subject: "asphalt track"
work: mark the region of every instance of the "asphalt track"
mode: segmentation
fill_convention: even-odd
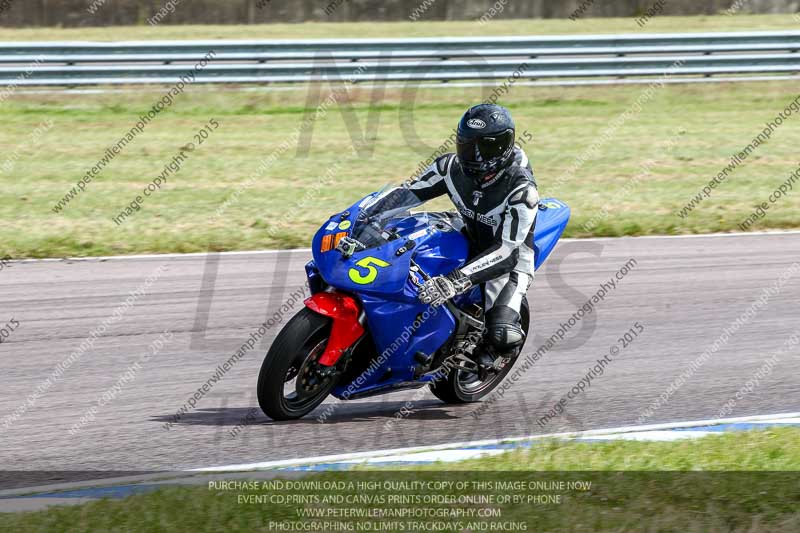
[[[800,256],[800,233],[662,238],[600,239],[562,242],[529,291],[537,337],[529,340],[523,353],[530,353],[632,257],[638,263],[605,299],[479,417],[471,416],[477,405],[446,406],[426,392],[412,415],[386,430],[385,425],[416,391],[404,392],[338,404],[324,425],[315,419],[327,404],[303,421],[273,423],[256,410],[255,385],[263,354],[281,325],[269,329],[263,342],[239,361],[169,430],[163,426],[265,320],[302,287],[308,251],[18,262],[0,270],[0,327],[13,318],[20,324],[0,345],[0,470],[174,470],[381,449],[640,424],[639,415],[770,286],[784,274],[785,284],[677,389],[644,423],[713,418],[800,326],[800,269],[785,273]],[[800,411],[800,348],[780,354],[774,367],[726,416]],[[542,427],[537,422],[637,320],[646,329],[579,397],[569,400],[565,412]],[[32,403],[29,396],[145,279],[163,265],[161,276],[119,318]],[[119,380],[165,329],[174,334],[161,351],[142,363],[128,382]],[[70,435],[70,430],[109,389],[108,403],[98,408],[94,419]],[[229,432],[250,413],[256,416],[235,437]],[[27,407],[17,419],[7,419],[22,405]]]

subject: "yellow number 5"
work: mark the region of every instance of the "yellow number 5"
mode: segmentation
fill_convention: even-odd
[[[367,270],[367,274],[362,274],[362,272],[355,268],[351,268],[348,273],[350,278],[354,283],[361,284],[370,284],[376,279],[378,272],[376,267],[371,265],[375,265],[379,267],[385,267],[389,266],[389,263],[379,259],[369,256],[356,261],[357,266]]]

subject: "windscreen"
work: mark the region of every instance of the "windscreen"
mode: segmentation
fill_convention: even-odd
[[[372,200],[362,206],[361,211],[350,236],[370,248],[377,247],[391,239],[397,223],[410,216],[410,209],[406,206],[419,204],[417,197],[409,190],[402,188],[391,188],[387,187],[377,193]]]
[[[357,224],[351,236],[362,243],[367,249],[374,248],[394,239],[407,236],[409,230],[420,225],[427,225],[429,222],[427,213],[419,213],[413,214],[407,211],[401,212],[390,216],[380,215],[367,222]]]

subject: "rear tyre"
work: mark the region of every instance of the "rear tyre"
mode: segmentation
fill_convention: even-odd
[[[288,420],[301,418],[322,403],[338,380],[338,374],[334,372],[320,373],[319,370],[325,368],[318,364],[327,343],[331,328],[331,320],[316,313],[307,308],[303,308],[284,326],[275,339],[265,357],[259,375],[257,389],[258,401],[263,412],[274,420]]]
[[[522,349],[522,345],[509,356],[507,361],[502,368],[481,379],[474,372],[467,370],[462,366],[454,368],[446,377],[435,382],[431,386],[431,390],[435,396],[446,403],[452,404],[477,402],[487,395],[499,385],[512,368]],[[520,321],[527,339],[529,328],[529,308],[527,299],[523,298],[520,310]]]

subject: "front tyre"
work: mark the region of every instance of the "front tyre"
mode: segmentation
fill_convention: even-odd
[[[324,352],[331,329],[331,320],[316,313],[307,308],[303,308],[287,323],[274,340],[263,362],[259,375],[257,389],[258,401],[263,412],[274,420],[288,420],[301,418],[317,407],[328,395],[338,379],[338,374],[334,372],[319,372],[323,368],[318,362]]]

